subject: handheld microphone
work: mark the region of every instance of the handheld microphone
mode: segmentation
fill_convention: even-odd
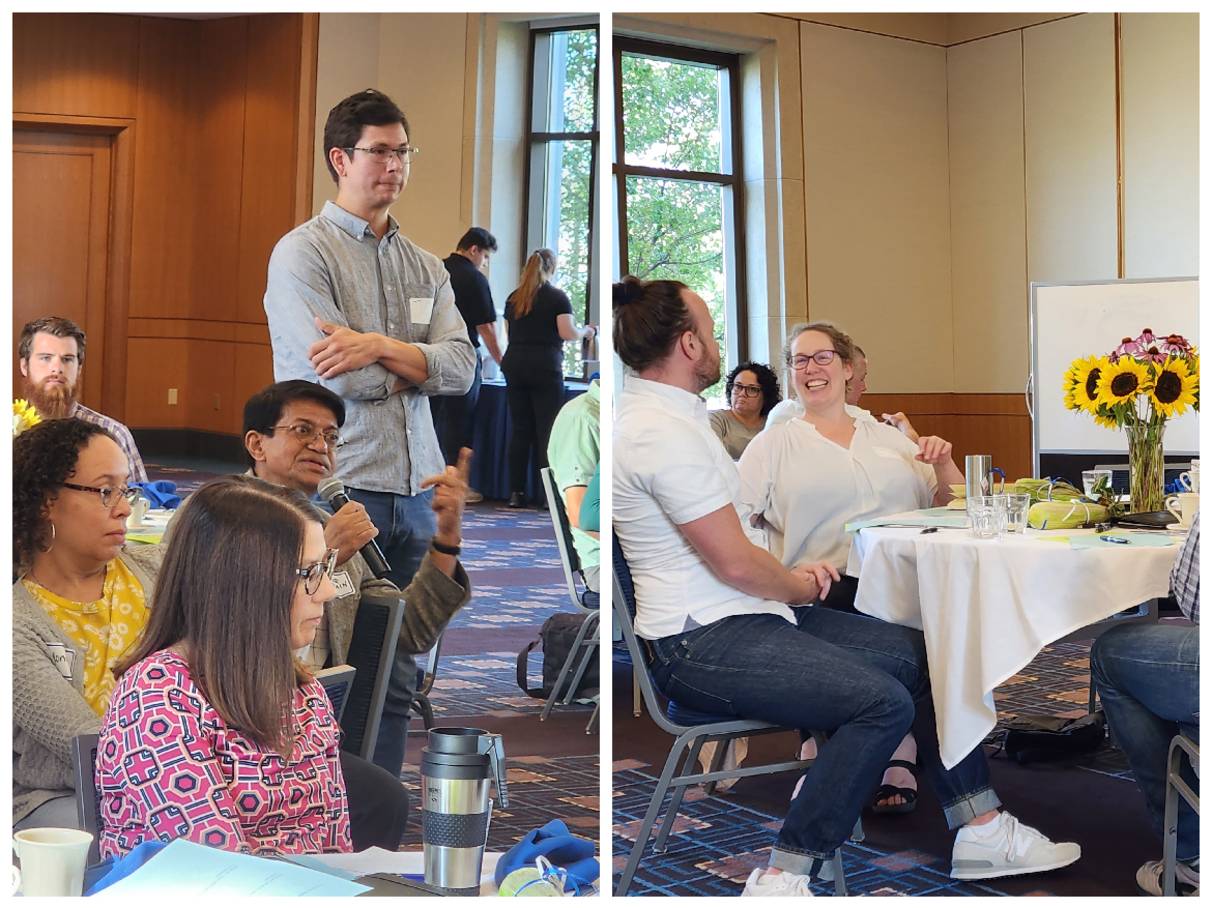
[[[341,479],[331,477],[318,485],[318,494],[328,502],[334,513],[350,502]],[[366,561],[372,572],[377,579],[383,579],[388,575],[391,569],[376,541],[372,538],[361,548],[360,552]]]

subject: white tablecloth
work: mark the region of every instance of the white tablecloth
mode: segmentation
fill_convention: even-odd
[[[1065,541],[1046,541],[1048,537],[1090,534],[1092,530],[1049,531],[989,540],[976,539],[965,529],[942,529],[923,536],[920,529],[884,528],[866,528],[855,535],[846,572],[860,578],[855,605],[860,612],[924,631],[943,763],[950,769],[979,744],[997,723],[992,690],[1022,669],[1047,645],[1074,631],[1168,593],[1170,571],[1183,540],[1167,547],[1108,546],[1098,549],[1074,549]]]

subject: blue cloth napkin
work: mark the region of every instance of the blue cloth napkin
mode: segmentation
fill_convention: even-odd
[[[129,487],[139,489],[150,502],[152,507],[158,508],[173,509],[177,508],[183,499],[177,493],[175,483],[165,480],[142,483],[141,482],[129,483]]]
[[[136,871],[167,846],[166,843],[155,840],[148,840],[139,845],[122,857],[117,859],[112,858],[88,870],[91,875],[101,870],[105,874],[84,892],[85,896],[92,896]],[[108,871],[104,870],[108,865]]]
[[[564,869],[567,873],[565,891],[578,891],[583,887],[591,885],[600,875],[600,864],[594,856],[595,847],[593,842],[572,835],[564,822],[556,819],[539,828],[530,831],[512,848],[501,857],[496,866],[494,877],[498,887],[509,873],[522,867],[533,865],[537,857],[544,856],[556,867]]]

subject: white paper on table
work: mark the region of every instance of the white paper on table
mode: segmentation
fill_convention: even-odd
[[[371,847],[360,852],[315,854],[307,856],[307,863],[314,866],[320,865],[360,876],[382,873],[402,875],[423,879],[424,859],[422,851],[403,851],[395,852],[377,847]],[[481,894],[494,894],[496,890],[494,879],[495,868],[503,853],[486,851],[483,856],[481,880]]]
[[[353,896],[369,891],[369,887],[284,861],[228,852],[179,839],[173,841],[136,871],[98,893],[96,897],[138,898],[152,895],[205,896],[209,899],[218,896],[244,897],[249,896]]]

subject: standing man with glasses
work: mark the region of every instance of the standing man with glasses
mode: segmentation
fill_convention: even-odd
[[[440,259],[405,239],[388,211],[405,187],[417,148],[410,143],[408,123],[402,111],[388,96],[370,88],[344,99],[329,112],[324,131],[324,160],[338,188],[336,202],[327,202],[321,213],[280,239],[270,258],[265,301],[277,380],[302,379],[318,382],[342,398],[346,409],[342,475],[350,498],[364,505],[379,533],[378,542],[392,570],[387,577],[401,589],[408,585],[430,547],[443,554],[457,555],[459,548],[434,541],[433,492],[422,487],[424,477],[442,472],[445,465],[429,411],[429,395],[464,395],[473,381],[475,354],[455,304],[448,274]],[[413,681],[403,676],[413,667],[398,658],[392,674],[374,763],[398,775],[403,759]]]

